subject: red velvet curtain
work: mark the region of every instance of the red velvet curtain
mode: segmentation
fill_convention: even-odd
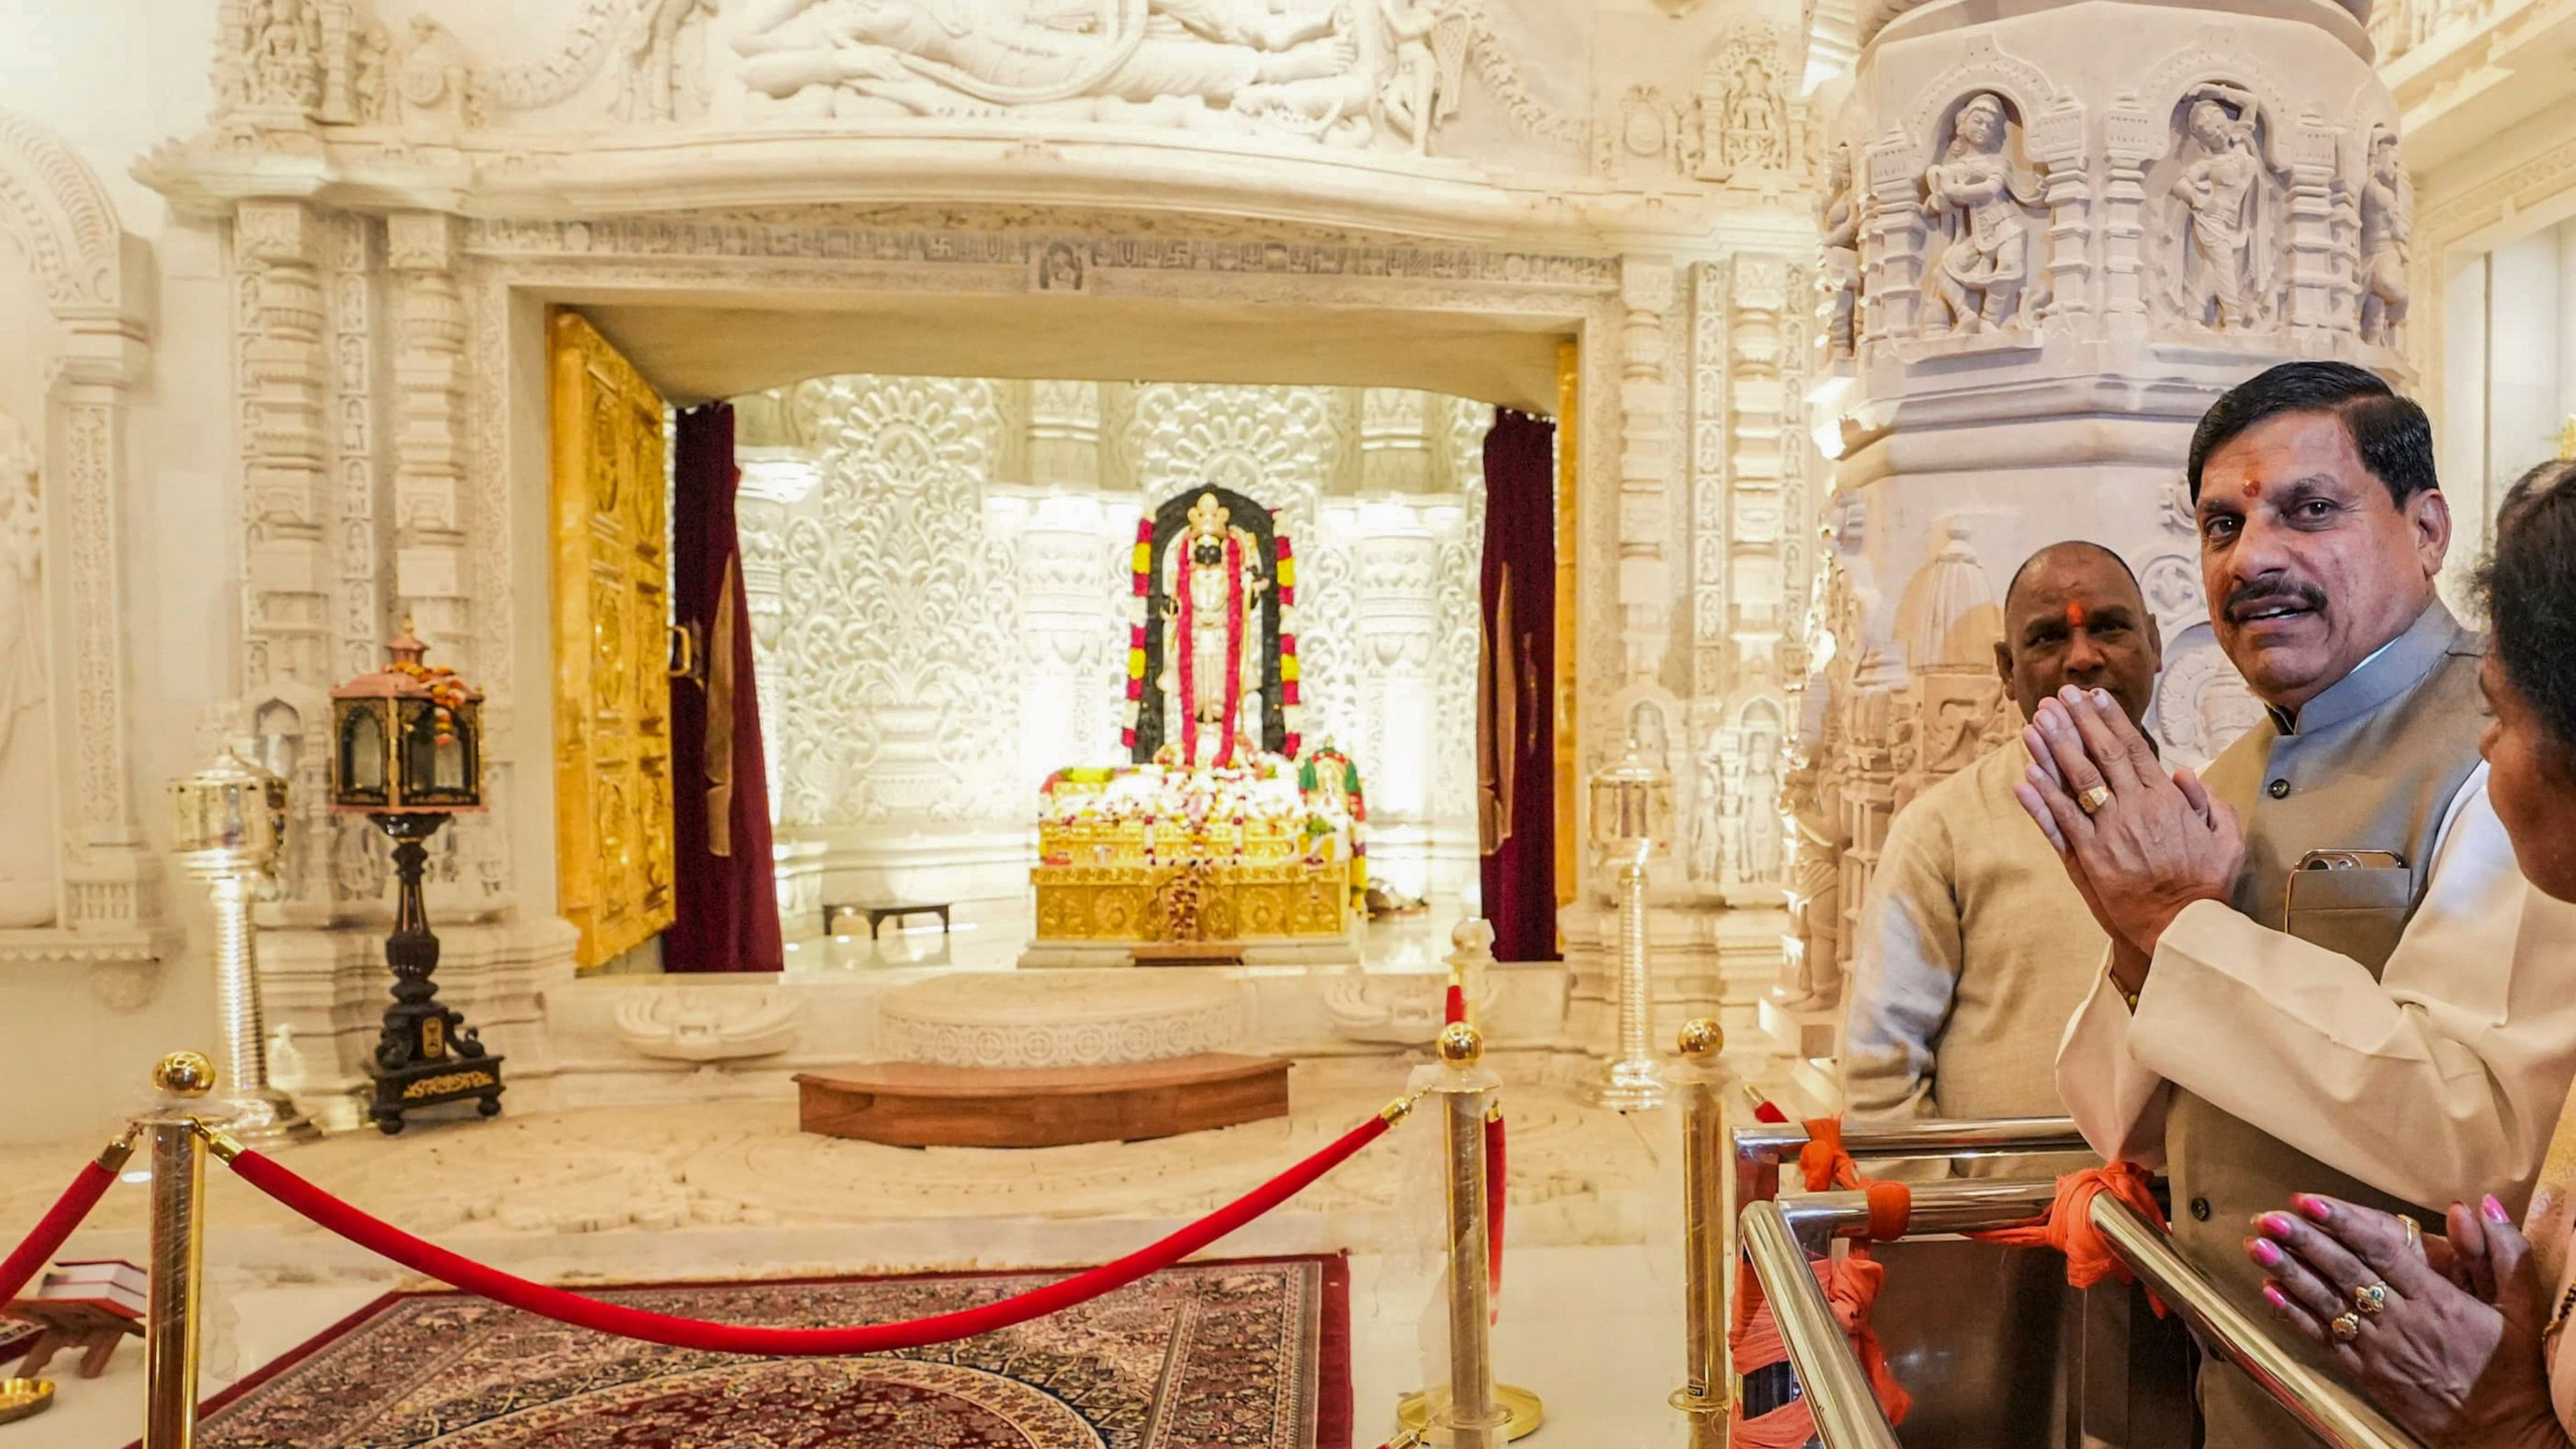
[[[1480,774],[1486,776],[1487,834],[1503,836],[1481,860],[1482,909],[1496,932],[1496,957],[1506,961],[1559,960],[1556,919],[1554,821],[1555,536],[1556,516],[1553,422],[1500,408],[1482,454],[1487,495],[1482,574],[1485,707],[1480,709]]]
[[[735,501],[741,474],[734,456],[734,411],[717,401],[681,412],[677,418],[671,585],[677,622],[696,637],[699,658],[692,678],[674,678],[671,686],[677,917],[663,939],[665,969],[675,972],[779,971],[783,965],[765,764],[752,659],[752,634],[739,556]]]

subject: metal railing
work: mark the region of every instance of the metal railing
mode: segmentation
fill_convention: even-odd
[[[1775,1322],[1826,1449],[1899,1449],[1895,1433],[1879,1405],[1868,1378],[1825,1297],[1808,1258],[1778,1202],[1756,1202],[1744,1212],[1739,1229],[1743,1249],[1775,1317]]]
[[[1739,1241],[1766,1298],[1825,1449],[1895,1449],[1897,1439],[1809,1263],[1840,1237],[1865,1237],[1870,1214],[1864,1193],[1838,1192],[1751,1202],[1740,1219]],[[2422,1445],[2351,1391],[2308,1367],[2174,1251],[2161,1231],[2108,1193],[2094,1197],[2089,1215],[2112,1249],[2145,1286],[2178,1309],[2206,1345],[2252,1377],[2275,1401],[2333,1449],[2423,1449]],[[1909,1232],[1931,1233],[1984,1231],[2036,1221],[2056,1195],[2054,1180],[1981,1180],[1915,1186]],[[2010,1142],[1991,1151],[2049,1150],[2028,1123],[1964,1123],[1942,1140]],[[1937,1155],[1955,1155],[1946,1144]]]

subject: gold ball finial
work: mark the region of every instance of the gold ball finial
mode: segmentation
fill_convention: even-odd
[[[1719,1023],[1714,1018],[1696,1017],[1686,1022],[1679,1031],[1677,1044],[1680,1054],[1691,1061],[1703,1061],[1718,1056],[1724,1049],[1724,1033]]]
[[[1471,1025],[1465,1022],[1453,1022],[1443,1028],[1435,1044],[1437,1055],[1445,1062],[1460,1065],[1473,1065],[1481,1059],[1484,1047],[1480,1033]]]
[[[179,1051],[163,1057],[152,1070],[152,1082],[156,1089],[167,1094],[185,1097],[199,1097],[208,1094],[216,1084],[216,1071],[211,1061],[204,1055],[193,1051]]]

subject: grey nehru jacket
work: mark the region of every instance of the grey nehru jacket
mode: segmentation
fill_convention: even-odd
[[[2478,686],[2484,638],[2464,629],[2437,599],[2400,637],[2306,705],[2292,725],[2276,713],[2214,760],[2204,777],[2213,794],[2234,806],[2244,824],[2248,850],[2230,904],[2250,920],[2350,956],[2378,976],[2425,892],[2437,837],[2458,792],[2479,761],[2479,740],[2489,717]],[[2323,1193],[2434,1221],[2434,1206],[2402,1203],[2280,1142],[2259,1123],[2238,1119],[2177,1086],[2166,1127],[2175,1246],[2265,1324],[2274,1321],[2259,1292],[2263,1273],[2244,1253],[2252,1215],[2281,1208],[2295,1192]],[[2314,1441],[2240,1372],[2212,1360],[2200,1377],[2209,1449],[2305,1449]],[[2401,867],[2314,872],[2299,885],[2298,911],[2284,919],[2290,872],[2304,853],[2317,850],[2385,850],[2402,860]],[[2282,1114],[2331,1112],[2335,1103],[2284,1100]],[[2311,1350],[2308,1361],[2322,1368],[2328,1360]]]

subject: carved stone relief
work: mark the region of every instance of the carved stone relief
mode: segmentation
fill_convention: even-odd
[[[1029,3],[985,7],[969,15],[950,0],[898,0],[853,11],[804,0],[759,0],[731,32],[744,86],[798,114],[861,117],[1014,115],[1052,121],[1140,124],[1293,136],[1328,145],[1430,151],[1437,125],[1454,112],[1471,49],[1485,72],[1510,67],[1476,9],[1438,0],[1376,0],[1344,8],[1291,8],[1245,0],[1123,0],[1088,25],[1073,26]],[[657,0],[657,27],[677,25],[658,16],[684,8],[688,0]]]
[[[2412,253],[2414,196],[2411,178],[2399,156],[2397,136],[2391,127],[2373,126],[2365,150],[2363,175],[2357,190],[2361,299],[2359,322],[2363,340],[2402,351],[2410,293],[2406,277]]]
[[[45,536],[37,440],[5,413],[0,413],[0,795],[23,822],[0,839],[0,928],[38,927],[53,922],[58,888],[51,817],[52,735],[47,707],[50,687],[43,580]]]
[[[2032,265],[2046,231],[2039,177],[2024,158],[2023,119],[2010,101],[1990,90],[1967,96],[1949,118],[1937,146],[1938,161],[1922,174],[1923,209],[1934,225],[1935,240],[1925,259],[1930,291],[1923,328],[1927,335],[1962,335],[2020,330],[2031,326],[2047,294]]]
[[[2165,316],[2187,327],[2246,334],[2277,329],[2285,320],[2288,291],[2288,170],[2273,159],[2278,147],[2273,122],[2248,88],[2216,81],[2193,87],[2177,104],[2169,159],[2148,172],[2147,186],[2160,199],[2152,209],[2151,283]]]

